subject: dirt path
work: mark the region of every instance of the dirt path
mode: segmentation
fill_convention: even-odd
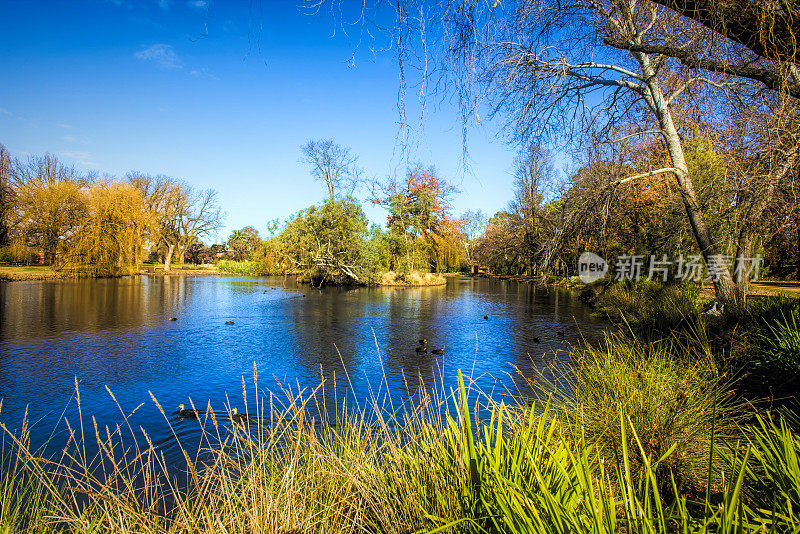
[[[761,281],[752,283],[749,287],[748,296],[776,296],[783,295],[791,297],[796,297],[800,296],[800,282],[792,281]],[[715,295],[713,285],[709,282],[705,282],[703,289],[703,297],[709,299],[714,299]]]

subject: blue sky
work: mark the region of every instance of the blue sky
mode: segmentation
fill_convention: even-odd
[[[355,68],[348,64],[355,45],[326,15],[308,15],[292,0],[272,2],[245,1],[157,0],[96,0],[72,1],[0,0],[0,140],[14,156],[50,152],[79,167],[119,176],[131,170],[178,177],[200,188],[214,187],[228,216],[218,238],[225,238],[231,229],[251,224],[263,232],[268,220],[285,217],[324,198],[323,186],[313,180],[300,159],[300,145],[310,138],[332,138],[356,152],[368,176],[383,177],[405,170],[409,160],[436,166],[442,176],[463,190],[452,202],[456,215],[466,209],[482,209],[490,215],[505,207],[511,196],[513,150],[494,136],[500,124],[484,124],[469,131],[470,173],[460,173],[462,149],[460,119],[451,105],[435,100],[428,106],[423,130],[405,157],[398,143],[398,68],[393,50],[373,55],[363,48],[357,55]],[[383,224],[386,214],[379,208],[364,204],[369,218]],[[413,105],[409,106],[409,123],[419,122]]]

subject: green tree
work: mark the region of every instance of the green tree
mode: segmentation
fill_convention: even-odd
[[[316,285],[333,284],[365,283],[365,271],[363,251],[367,232],[368,222],[359,203],[351,197],[340,200],[328,201],[319,206],[311,206],[299,212],[296,216],[289,220],[279,239],[283,244],[285,261],[302,272]]]
[[[253,255],[261,244],[261,240],[258,231],[251,226],[247,226],[241,229],[234,230],[229,237],[227,241],[228,249],[234,260],[239,261],[251,260]]]

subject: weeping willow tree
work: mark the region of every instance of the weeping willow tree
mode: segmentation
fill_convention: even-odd
[[[67,254],[66,267],[75,272],[91,276],[115,276],[135,274],[141,266],[144,236],[151,234],[156,221],[151,211],[147,209],[143,196],[139,190],[127,183],[102,182],[94,185],[86,191],[87,217],[75,236],[72,246]]]

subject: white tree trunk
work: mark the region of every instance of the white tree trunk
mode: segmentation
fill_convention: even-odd
[[[165,256],[164,271],[166,272],[170,272],[171,266],[172,257],[175,249],[175,245],[171,243],[168,247],[168,251]]]
[[[662,92],[658,79],[649,62],[648,55],[636,54],[647,82],[645,98],[656,117],[670,156],[679,193],[697,244],[707,265],[712,265],[713,258],[719,254],[705,222],[705,217],[693,187],[681,140],[674,123],[669,105]],[[724,304],[734,304],[736,300],[735,287],[729,271],[716,275],[713,281],[716,299]],[[714,262],[717,268],[721,267],[718,262]]]

